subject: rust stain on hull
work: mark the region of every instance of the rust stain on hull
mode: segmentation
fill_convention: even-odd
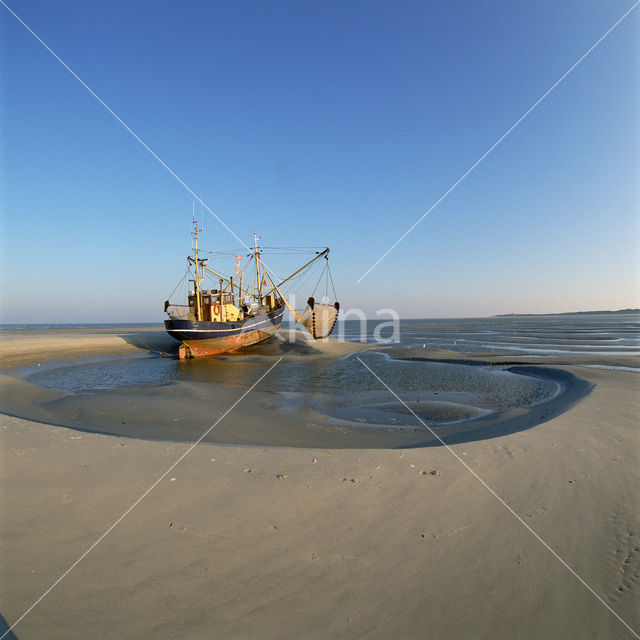
[[[230,352],[262,342],[272,337],[279,327],[280,324],[270,326],[269,330],[258,330],[250,331],[233,336],[201,340],[193,340],[183,341],[178,350],[180,359],[184,359],[207,356],[217,355]]]

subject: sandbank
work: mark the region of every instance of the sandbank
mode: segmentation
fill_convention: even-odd
[[[445,448],[303,448],[202,443],[190,452],[14,629],[17,638],[358,638],[622,638],[634,636]],[[452,448],[628,625],[640,629],[640,468],[638,450],[638,373],[628,371],[590,368],[567,362],[552,367],[586,383],[591,391],[536,426],[507,435],[452,444]],[[0,424],[2,443],[2,616],[10,625],[76,561],[190,446],[186,444],[91,433],[47,424],[44,415],[25,418],[3,415]],[[8,370],[53,360],[118,356],[173,348],[159,329],[119,330],[68,332],[3,337],[5,380],[2,406],[21,404],[34,410],[45,389],[29,389]],[[231,425],[244,414],[232,413],[226,419]],[[414,356],[443,358],[442,352]]]

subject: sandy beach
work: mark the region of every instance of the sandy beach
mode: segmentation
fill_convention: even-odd
[[[173,343],[158,328],[136,329],[5,331],[2,336],[2,520],[2,617],[11,625],[79,559],[83,558],[14,628],[16,638],[372,638],[633,638],[640,630],[640,537],[639,374],[633,371],[585,367],[585,357],[546,360],[546,364],[580,382],[582,392],[565,408],[548,414],[537,426],[501,436],[453,444],[451,448],[524,522],[519,521],[446,447],[391,448],[367,442],[367,448],[305,447],[201,443],[163,477],[190,444],[126,437],[55,426],[41,408],[61,395],[16,378],[15,370],[58,361],[170,351]],[[249,398],[220,423],[221,431],[258,412],[257,402]],[[237,389],[211,399],[217,415],[227,410],[243,393]],[[637,357],[598,358],[599,365],[638,367]],[[460,355],[428,352],[414,356],[456,359]],[[482,353],[477,359],[504,363],[506,357]],[[193,429],[204,433],[213,422],[204,420]],[[85,552],[115,523],[119,523],[85,556]],[[297,421],[295,413],[281,419],[284,425]],[[524,357],[519,365],[537,361]],[[540,539],[572,569],[567,568]]]

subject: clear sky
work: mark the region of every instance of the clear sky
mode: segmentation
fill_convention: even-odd
[[[358,278],[546,91],[633,5],[633,0],[450,2],[278,2],[154,1],[4,0],[238,235],[248,242],[256,230],[269,245],[329,245],[338,295],[344,307],[359,307],[372,315],[380,307],[394,307],[405,317],[479,316],[513,312],[551,312],[640,307],[640,50],[640,6],[636,9],[359,285]],[[190,242],[191,196],[62,66],[14,17],[0,4],[2,153],[2,322],[162,321],[162,304],[183,273]],[[235,250],[239,244],[206,212],[203,243],[212,248]],[[233,258],[216,266],[230,273]]]

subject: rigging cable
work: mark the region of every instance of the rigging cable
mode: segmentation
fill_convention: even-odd
[[[187,267],[187,269],[183,275],[174,289],[168,297],[169,301],[173,295],[178,288],[183,282],[190,271],[190,267]]]

